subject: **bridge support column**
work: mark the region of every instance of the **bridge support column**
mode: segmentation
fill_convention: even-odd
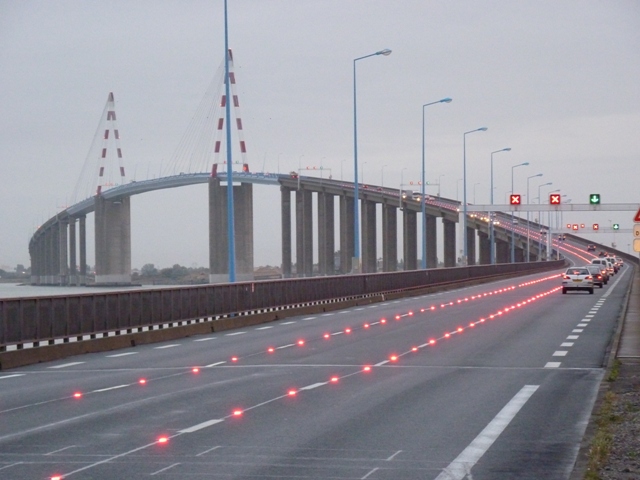
[[[131,284],[131,235],[130,196],[115,200],[107,200],[100,195],[96,197],[95,210],[95,239],[96,271],[95,284],[117,284],[127,285]]]
[[[397,270],[397,265],[398,261],[397,256],[397,209],[396,205],[382,204],[382,232],[383,268],[383,272],[392,272]]]
[[[496,263],[510,263],[510,243],[506,241],[499,239],[495,239],[496,249]]]
[[[334,257],[335,243],[334,220],[334,195],[324,192],[318,192],[318,241],[319,273],[322,275],[335,275],[335,261]]]
[[[310,277],[313,273],[313,228],[312,205],[312,193],[310,190],[298,189],[296,192],[296,262],[297,277],[303,277],[305,276]]]
[[[352,260],[355,254],[354,243],[354,211],[353,198],[342,195],[340,199],[340,269],[341,273],[346,274],[352,272]]]
[[[292,251],[291,228],[291,189],[281,186],[281,221],[282,243],[282,272],[283,278],[291,278],[292,274]]]
[[[80,264],[79,273],[80,271],[79,280],[79,285],[86,285],[87,268],[86,247],[86,215],[79,216],[79,258]]]
[[[477,233],[479,241],[479,264],[484,265],[490,264],[491,259],[490,256],[490,241],[488,233],[485,233],[479,230],[478,229]]]
[[[59,264],[59,223],[55,223],[48,229],[47,234],[48,243],[47,248],[48,261],[47,262],[47,272],[45,284],[50,285],[58,284]]]
[[[516,247],[514,251],[515,255],[515,261],[516,263],[520,263],[525,262],[525,260],[526,250],[522,248]]]
[[[62,286],[68,285],[68,254],[69,250],[68,243],[68,232],[69,222],[67,218],[59,219],[58,226],[59,239],[58,246],[59,247],[58,254],[59,258],[58,262],[59,272],[57,283]]]
[[[476,265],[476,233],[475,229],[471,227],[467,227],[467,254],[468,256],[466,260],[468,266]]]
[[[376,214],[376,203],[369,200],[361,199],[362,222],[361,226],[362,236],[362,267],[363,273],[375,273],[377,269]]]
[[[404,266],[404,270],[417,270],[417,212],[412,211],[405,207],[403,211],[403,246]]]
[[[78,285],[77,267],[76,248],[76,218],[72,217],[69,220],[68,230],[69,242],[69,276],[68,285]]]
[[[427,254],[427,268],[437,268],[437,220],[436,222],[437,217],[430,215],[426,215],[426,238],[427,244],[426,248]]]
[[[444,218],[442,219],[444,234],[444,267],[456,267],[456,222],[451,221]]]
[[[221,186],[219,178],[210,178],[209,183],[209,236],[210,270],[209,279],[210,283],[227,283],[229,279],[228,243],[227,186]],[[244,184],[233,186],[234,204],[234,227],[236,274],[236,281],[249,281],[253,279],[253,219],[252,184]]]

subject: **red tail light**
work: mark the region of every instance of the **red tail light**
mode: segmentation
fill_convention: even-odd
[[[563,279],[568,280],[571,278],[567,275],[563,275]]]
[[[584,279],[591,280],[594,278],[590,275],[589,275]]]

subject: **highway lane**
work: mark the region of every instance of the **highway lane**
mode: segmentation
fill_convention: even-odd
[[[16,479],[51,478],[56,475],[77,479],[148,478],[244,478],[428,479],[465,478],[469,470],[474,478],[566,478],[571,469],[603,374],[602,363],[629,276],[628,266],[605,287],[591,294],[560,295],[558,272],[513,279],[436,294],[322,314],[292,318],[257,327],[91,355],[3,372],[0,376],[0,474]]]

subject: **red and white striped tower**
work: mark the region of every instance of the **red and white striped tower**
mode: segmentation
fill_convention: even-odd
[[[96,195],[100,195],[102,191],[111,187],[125,183],[126,178],[120,141],[119,131],[117,127],[114,96],[110,91],[105,108],[105,116],[101,122],[104,126],[102,142],[102,148],[99,153],[98,170],[98,181],[96,191]]]
[[[236,121],[236,129],[241,155],[242,161],[236,163],[241,163],[248,166],[246,145],[245,141],[238,94],[237,93],[236,78],[234,69],[233,56],[231,49],[229,49],[229,73],[230,87],[232,98],[233,115]],[[220,162],[220,156],[222,140],[224,136],[224,114],[227,100],[226,95],[222,93],[220,102],[221,112],[217,124],[217,131],[214,149],[214,166],[221,163],[226,165],[226,161]],[[223,86],[224,84],[224,75],[223,77]]]

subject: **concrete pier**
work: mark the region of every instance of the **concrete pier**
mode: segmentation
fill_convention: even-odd
[[[95,214],[96,274],[95,281],[97,285],[104,284],[131,285],[131,230],[130,197],[113,200],[107,200],[100,196],[96,196]]]
[[[335,275],[335,260],[334,256],[335,246],[334,215],[334,195],[324,192],[319,192],[317,197],[318,213],[318,243],[319,275]]]
[[[383,272],[393,272],[397,270],[398,257],[397,256],[397,209],[396,205],[382,204],[382,239],[383,261]]]
[[[282,261],[282,270],[283,278],[292,278],[292,248],[291,225],[291,189],[281,186],[281,213]]]
[[[403,248],[404,270],[417,270],[417,212],[404,208],[403,213]]]
[[[366,199],[361,200],[361,209],[362,213],[361,217],[362,263],[362,269],[363,273],[375,273],[377,270],[377,253],[376,210],[376,203]]]
[[[341,195],[339,204],[340,212],[340,272],[346,274],[352,272],[352,260],[355,254],[354,239],[355,234],[354,227],[354,199],[345,195]]]
[[[456,223],[445,218],[443,218],[442,221],[444,233],[444,267],[456,267]]]

